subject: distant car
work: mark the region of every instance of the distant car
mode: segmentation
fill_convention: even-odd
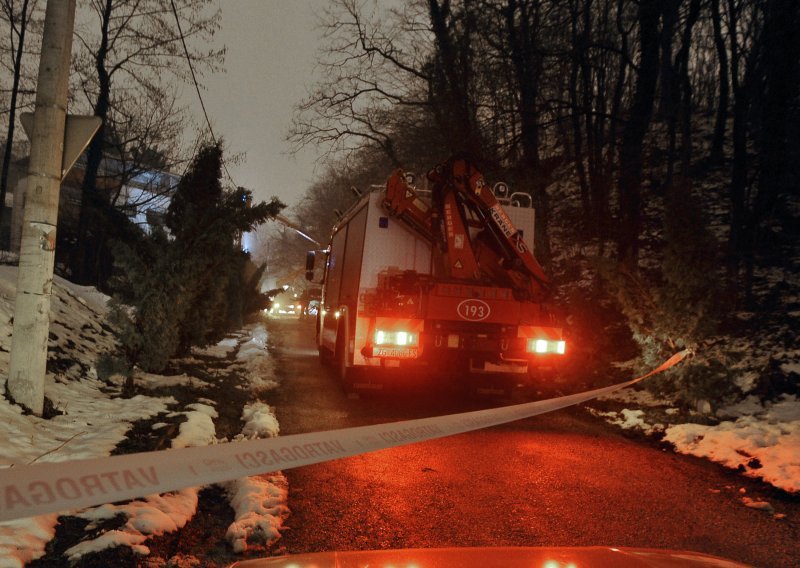
[[[300,317],[304,310],[304,307],[300,296],[289,289],[274,297],[272,305],[266,312],[270,317]]]

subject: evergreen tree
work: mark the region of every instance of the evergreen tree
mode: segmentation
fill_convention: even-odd
[[[648,387],[676,393],[689,402],[702,398],[717,398],[730,388],[722,354],[708,346],[717,330],[721,317],[719,286],[722,277],[716,267],[719,244],[710,232],[702,209],[685,181],[667,193],[664,210],[664,253],[657,270],[634,274],[624,267],[606,259],[600,262],[599,272],[619,306],[642,353],[644,367],[652,368],[678,349],[688,348],[694,350],[703,344],[702,355],[695,360],[683,365],[660,381],[648,383]]]
[[[283,205],[277,200],[251,205],[251,192],[242,188],[226,192],[221,185],[222,150],[219,144],[202,147],[189,170],[179,184],[166,214],[165,225],[169,232],[157,231],[139,242],[117,243],[116,250],[118,304],[112,313],[113,321],[120,330],[124,354],[129,362],[155,372],[162,370],[173,355],[187,353],[192,346],[203,346],[218,340],[229,330],[243,321],[245,303],[242,299],[247,293],[241,291],[248,256],[237,247],[238,236],[279,212]],[[125,310],[124,303],[132,307]]]

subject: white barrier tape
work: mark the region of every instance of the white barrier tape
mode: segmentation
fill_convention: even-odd
[[[307,465],[480,429],[542,414],[576,404],[625,388],[675,365],[685,358],[687,350],[676,354],[656,369],[638,378],[607,387],[558,398],[478,411],[398,422],[200,447],[193,447],[54,463],[43,463],[0,470],[0,521],[93,506],[176,490]]]

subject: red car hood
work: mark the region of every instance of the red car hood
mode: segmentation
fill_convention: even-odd
[[[478,547],[474,548],[441,548],[311,553],[241,561],[231,565],[237,568],[470,568],[679,568],[741,568],[747,565],[717,557],[695,552],[634,548],[590,547]]]

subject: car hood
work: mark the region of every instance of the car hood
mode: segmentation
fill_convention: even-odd
[[[310,553],[241,561],[231,565],[237,568],[447,568],[453,567],[466,568],[628,568],[740,568],[748,566],[718,557],[694,552],[636,548],[594,547],[477,547],[473,548],[442,548]]]

